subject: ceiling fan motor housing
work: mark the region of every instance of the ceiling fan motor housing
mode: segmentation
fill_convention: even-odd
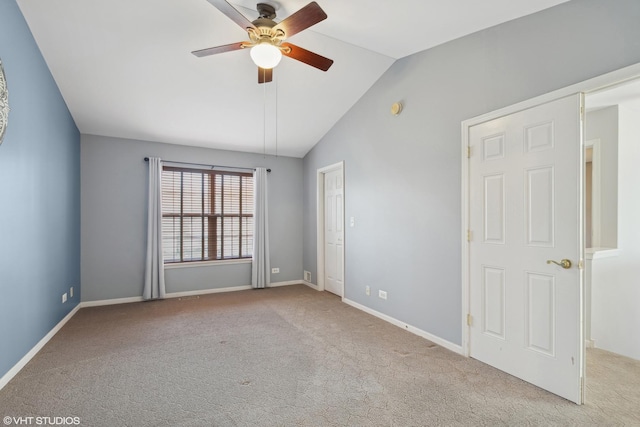
[[[275,7],[269,4],[265,3],[258,3],[257,6],[257,11],[259,12],[260,18],[264,18],[272,20],[276,17]]]
[[[252,22],[255,27],[260,28],[265,28],[269,29],[273,28],[276,24],[276,22],[270,19],[261,17],[257,19]]]
[[[278,24],[269,17],[262,16],[251,23],[256,27],[247,29],[250,39],[253,44],[264,42],[268,42],[276,46],[280,45],[285,35],[283,31],[279,29],[277,31],[272,29]],[[271,8],[270,10],[274,10],[272,6],[265,4],[258,4],[259,8],[262,5]],[[263,13],[261,10],[261,16]],[[275,13],[273,15],[275,18]]]

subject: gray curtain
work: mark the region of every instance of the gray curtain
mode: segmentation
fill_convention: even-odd
[[[269,240],[268,221],[267,173],[266,168],[257,168],[254,172],[254,226],[253,245],[252,268],[252,288],[266,288],[270,282]]]
[[[162,194],[161,190],[162,162],[160,158],[149,157],[149,170],[148,205],[147,240],[147,247],[143,296],[144,300],[157,299],[161,299],[165,297],[164,263],[163,259],[162,238]]]

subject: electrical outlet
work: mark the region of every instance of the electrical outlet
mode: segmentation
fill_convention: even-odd
[[[67,293],[64,293],[62,296],[62,303],[66,303],[67,301]]]
[[[271,273],[275,274],[279,273],[279,268],[275,267],[271,269]]]
[[[70,291],[69,294],[70,298],[73,298],[74,294],[74,288],[72,287],[70,287]]]
[[[370,286],[366,286],[365,289],[365,294],[368,296],[370,296],[371,293]]]
[[[304,273],[304,280],[307,282],[311,282],[311,272],[305,270]]]
[[[386,300],[387,298],[387,292],[385,291],[379,290],[379,298]]]

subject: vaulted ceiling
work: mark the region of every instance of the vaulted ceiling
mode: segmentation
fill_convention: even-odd
[[[275,68],[273,83],[257,84],[257,71],[247,51],[241,50],[203,58],[194,57],[190,51],[247,40],[246,32],[205,0],[17,0],[26,20],[79,129],[83,133],[242,151],[303,157],[360,98],[396,60],[476,31],[562,3],[567,0],[406,0],[392,2],[377,0],[317,0],[329,18],[292,37],[290,42],[335,60],[329,71],[323,72],[287,57]],[[278,22],[305,6],[310,0],[261,1],[275,5]],[[255,0],[233,0],[232,5],[251,21],[258,17]]]

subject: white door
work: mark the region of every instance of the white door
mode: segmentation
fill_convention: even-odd
[[[470,158],[469,162],[470,218],[469,268],[470,286],[470,356],[574,402],[582,404],[582,335],[581,322],[582,274],[578,267],[582,254],[582,216],[581,203],[582,149],[581,93],[474,126],[469,129]],[[572,266],[559,266],[562,260],[569,260]]]
[[[344,268],[343,263],[343,253],[344,249],[343,240],[343,217],[343,182],[341,169],[324,173],[324,204],[325,208],[324,223],[325,269],[325,290],[343,297]]]

